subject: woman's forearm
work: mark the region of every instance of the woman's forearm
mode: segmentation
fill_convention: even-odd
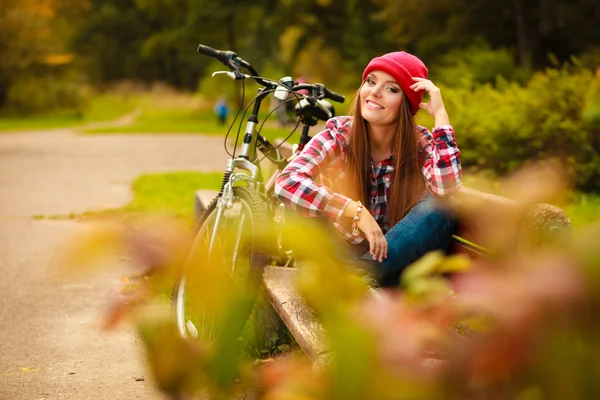
[[[354,217],[356,214],[358,206],[358,202],[353,200],[351,200],[347,207],[345,209],[343,215],[345,217],[354,218]]]
[[[449,117],[445,109],[438,111],[434,116],[434,127],[439,127],[447,125],[450,125],[449,118]]]

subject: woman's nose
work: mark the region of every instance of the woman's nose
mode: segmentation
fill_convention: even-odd
[[[382,90],[381,86],[377,85],[375,85],[372,89],[372,93],[374,96],[381,97],[382,93]]]

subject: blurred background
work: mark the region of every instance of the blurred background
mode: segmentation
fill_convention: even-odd
[[[339,0],[171,1],[155,0],[0,0],[4,17],[0,32],[0,130],[37,129],[80,125],[85,133],[177,132],[224,134],[214,115],[217,99],[225,100],[231,110],[240,103],[240,87],[223,76],[210,78],[211,72],[225,68],[216,61],[195,52],[199,42],[223,50],[230,49],[254,65],[262,75],[277,79],[287,75],[325,83],[330,88],[350,96],[360,83],[361,72],[370,59],[383,53],[402,49],[416,54],[429,66],[431,79],[443,89],[443,95],[461,147],[464,169],[498,176],[511,172],[532,160],[553,159],[565,164],[577,193],[594,193],[600,189],[600,26],[600,3],[590,0],[493,1]],[[267,136],[284,136],[291,131],[275,124]],[[419,112],[418,122],[430,127],[433,121]],[[348,104],[336,106],[338,114],[346,112]],[[97,122],[117,120],[122,123],[104,124]],[[593,197],[584,200],[598,205]]]

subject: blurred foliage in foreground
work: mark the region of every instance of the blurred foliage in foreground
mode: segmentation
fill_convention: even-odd
[[[550,171],[523,172],[506,184],[520,202],[514,214],[502,215],[485,207],[470,207],[491,225],[482,244],[497,249],[498,258],[473,260],[431,252],[406,270],[398,288],[368,297],[365,280],[336,256],[329,244],[328,235],[305,222],[287,227],[284,237],[291,237],[298,264],[297,288],[322,322],[331,353],[330,362],[315,367],[299,354],[259,363],[244,357],[234,336],[224,335],[212,343],[183,341],[177,334],[168,305],[156,296],[170,286],[183,263],[191,237],[189,230],[169,220],[148,218],[119,223],[108,221],[78,239],[65,255],[65,265],[79,271],[83,265],[106,263],[108,255],[127,255],[132,269],[147,276],[117,298],[105,322],[108,328],[127,318],[137,325],[157,387],[175,400],[203,392],[214,398],[301,399],[391,399],[403,398],[454,399],[538,399],[597,398],[600,394],[600,363],[600,326],[596,316],[600,307],[600,251],[596,243],[600,225],[591,223],[573,242],[566,240],[544,247],[509,247],[519,233],[515,224],[529,206],[537,202],[551,202],[563,195],[564,184]],[[232,286],[217,264],[199,266],[198,274],[206,280],[207,293],[226,327],[238,326],[247,320],[248,299],[255,295]],[[545,173],[544,181],[530,178]]]

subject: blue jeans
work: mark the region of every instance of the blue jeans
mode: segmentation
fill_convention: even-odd
[[[451,243],[452,237],[457,225],[457,219],[454,213],[447,207],[442,206],[441,200],[428,192],[417,203],[406,216],[390,229],[385,235],[388,245],[388,257],[382,261],[373,261],[368,251],[368,245],[366,241],[358,245],[351,245],[351,251],[358,259],[358,263],[373,270],[375,277],[381,287],[398,285],[402,273],[406,267],[428,252],[439,249],[447,251]]]

